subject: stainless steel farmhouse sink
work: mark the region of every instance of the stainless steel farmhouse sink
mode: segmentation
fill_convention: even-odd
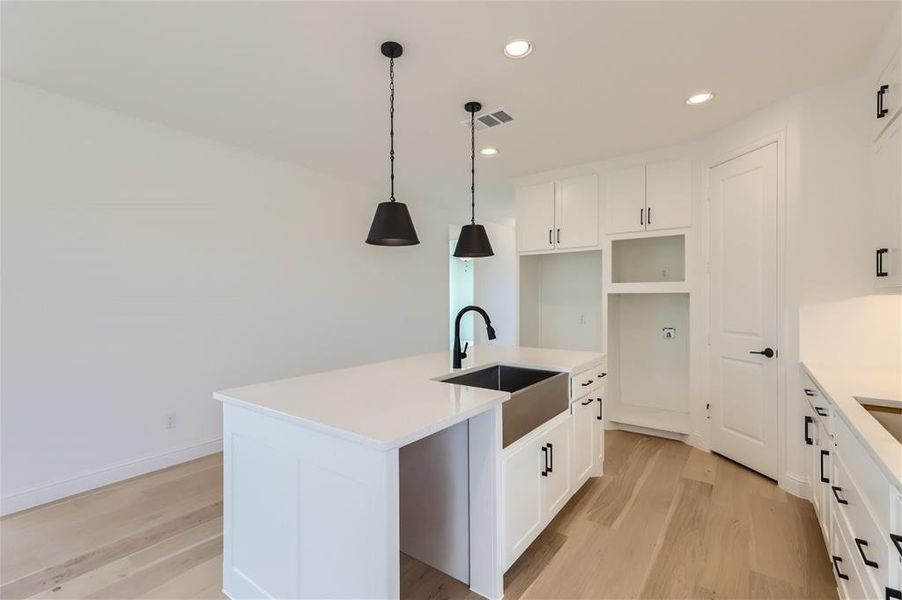
[[[465,373],[442,381],[448,383],[511,392],[511,398],[502,405],[502,446],[506,447],[565,410],[569,407],[569,375],[566,373],[500,365]]]

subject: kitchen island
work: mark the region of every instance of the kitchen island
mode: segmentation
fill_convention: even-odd
[[[498,365],[567,373],[567,398],[587,410],[589,392],[600,389],[604,356],[598,353],[517,347],[479,346],[471,349],[460,370],[452,370],[451,352],[434,353],[226,390],[213,394],[223,405],[224,449],[224,522],[223,591],[232,598],[293,597],[394,598],[400,595],[399,557],[401,550],[468,583],[473,591],[490,599],[503,597],[503,573],[512,557],[505,542],[504,453],[530,443],[529,435],[505,449],[502,440],[502,405],[512,397],[510,392],[445,382],[448,378]],[[555,417],[558,429],[568,428],[556,452],[563,457],[556,481],[565,481],[564,494],[554,499],[557,511],[578,487],[569,470],[573,406]],[[515,541],[525,548],[547,522],[547,513],[540,518],[541,525],[529,522],[531,506],[512,518],[515,526],[526,525]],[[536,446],[534,479],[549,477],[551,463],[541,463]],[[590,435],[589,459],[598,455],[600,433]],[[598,421],[581,420],[601,432],[601,400],[598,396]],[[600,473],[601,463],[592,461],[592,474]],[[550,443],[542,445],[542,456],[553,450]],[[531,502],[526,488],[522,502]]]

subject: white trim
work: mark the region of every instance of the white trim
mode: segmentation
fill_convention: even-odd
[[[213,439],[161,453],[142,457],[59,481],[46,483],[23,491],[4,496],[0,500],[0,515],[4,516],[10,514],[141,475],[222,451],[222,437]]]
[[[801,498],[810,500],[809,487],[809,482],[807,477],[793,473],[786,472],[779,483],[779,487],[785,491],[793,495]]]

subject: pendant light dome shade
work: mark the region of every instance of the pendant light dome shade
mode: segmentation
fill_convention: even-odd
[[[494,255],[487,233],[483,225],[475,224],[475,113],[482,109],[482,105],[478,102],[473,101],[465,103],[464,109],[471,114],[471,223],[462,227],[454,253],[455,258],[475,258],[486,257]]]
[[[463,226],[454,252],[454,256],[460,258],[475,258],[493,256],[494,254],[486,231],[483,225],[479,224],[468,224]]]
[[[407,207],[403,202],[386,201],[378,204],[366,241],[366,244],[388,246],[405,246],[419,244],[419,240]]]
[[[385,246],[406,246],[420,244],[408,209],[404,203],[396,202],[394,194],[394,128],[393,124],[394,114],[394,59],[400,57],[403,52],[403,47],[398,42],[388,41],[381,44],[381,53],[389,59],[390,93],[390,150],[389,154],[390,164],[390,200],[378,204],[366,241],[367,244]]]

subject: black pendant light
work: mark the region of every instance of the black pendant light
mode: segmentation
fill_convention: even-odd
[[[394,59],[400,57],[404,51],[400,43],[388,41],[381,44],[381,51],[383,55],[390,59],[389,67],[390,83],[390,191],[390,200],[378,204],[366,241],[367,244],[387,246],[404,246],[420,244],[407,207],[404,203],[396,202],[394,194],[394,146],[393,142],[394,134],[393,120],[394,114]]]
[[[473,258],[493,256],[493,251],[484,226],[475,223],[475,114],[483,108],[479,102],[472,101],[465,103],[464,109],[471,114],[471,223],[462,227],[454,253],[454,257],[465,258]]]

